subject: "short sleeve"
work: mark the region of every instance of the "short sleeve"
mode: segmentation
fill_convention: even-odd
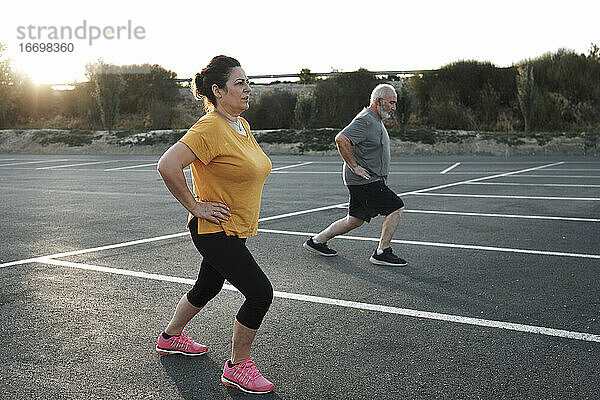
[[[350,124],[343,129],[340,133],[347,137],[351,142],[354,145],[358,144],[365,140],[367,136],[369,121],[364,118],[355,118]]]
[[[203,164],[207,165],[213,159],[218,155],[216,146],[213,140],[211,140],[210,132],[200,127],[197,123],[188,130],[188,131],[179,141],[185,144]]]

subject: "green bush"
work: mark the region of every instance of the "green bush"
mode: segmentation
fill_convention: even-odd
[[[176,77],[176,73],[165,69],[159,65],[154,65],[145,64],[141,65],[128,65],[120,67],[121,72],[124,80],[124,89],[120,97],[121,110],[126,113],[147,112],[153,99],[157,99],[170,104],[174,104],[179,98],[180,85],[174,80]]]
[[[396,111],[397,115],[398,123],[402,131],[406,130],[410,118],[414,111],[415,107],[415,101],[414,90],[409,80],[401,80],[397,85],[397,107]]]
[[[318,126],[327,127],[343,127],[349,123],[362,108],[369,105],[371,92],[381,81],[376,78],[374,74],[364,69],[359,69],[358,71],[347,73],[341,73],[326,79],[317,81],[315,90]]]
[[[251,97],[250,107],[243,115],[250,123],[252,129],[288,129],[293,127],[295,122],[295,116],[294,112],[296,103],[296,97],[292,92],[279,89],[273,89],[266,92],[257,98]]]
[[[159,99],[155,99],[150,100],[148,112],[150,119],[151,127],[154,129],[169,129],[171,126],[171,122],[174,114],[174,110],[172,106],[168,103]]]
[[[429,118],[432,125],[439,129],[458,129],[469,130],[476,129],[477,125],[473,113],[471,109],[464,105],[458,100],[458,96],[449,93],[433,97],[430,102],[429,109]]]
[[[101,113],[98,103],[94,95],[94,86],[93,82],[76,83],[74,89],[60,92],[61,113],[67,116],[80,119],[90,129],[98,128],[102,126]]]
[[[67,131],[39,131],[35,132],[36,141],[44,146],[51,144],[59,143],[67,145],[69,147],[76,147],[91,144],[96,137],[92,132],[84,130],[75,129]]]
[[[600,107],[600,62],[591,49],[589,57],[569,50],[561,49],[554,53],[549,53],[529,62],[535,70],[535,82],[541,93],[540,98],[535,107],[535,127],[541,129],[554,129],[575,131],[589,129],[597,129],[600,122],[599,115],[597,111]]]
[[[173,115],[171,121],[171,129],[187,129],[193,125],[197,120],[194,116],[190,115],[183,106],[179,105],[173,109]]]
[[[512,109],[516,94],[515,68],[498,68],[489,62],[467,61],[460,61],[448,65],[433,73],[415,76],[411,79],[415,92],[418,119],[438,127],[452,126],[456,129],[471,129],[475,126],[480,127],[489,127],[494,125],[504,110]],[[467,114],[461,115],[464,110]],[[454,116],[456,120],[450,121]]]
[[[294,111],[295,115],[295,119],[299,126],[304,129],[312,125],[316,116],[316,97],[312,91],[303,91],[298,94]]]

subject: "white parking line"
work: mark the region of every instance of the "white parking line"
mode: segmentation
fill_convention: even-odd
[[[83,254],[105,250],[130,246],[153,242],[156,241],[174,238],[189,235],[189,231],[179,233],[166,235],[144,239],[137,240],[108,245],[91,248],[72,251],[59,253],[33,258],[0,264],[0,267],[8,267],[36,262],[41,259],[57,258]]]
[[[275,170],[271,173],[284,174],[288,174],[292,175],[297,174],[327,174],[340,175],[342,171],[283,171]],[[439,175],[441,172],[434,171],[430,172],[414,171],[392,171],[387,175]],[[447,175],[483,175],[492,173],[493,174],[500,174],[504,172],[496,171],[474,171],[472,172],[453,172]]]
[[[463,181],[421,189],[397,194],[399,196],[408,195],[427,192],[473,182],[477,182],[506,176],[512,176],[519,173],[541,169],[562,164],[562,162],[554,163],[526,169],[522,170],[501,173],[494,175]],[[259,222],[306,214],[330,209],[339,208],[347,205],[347,202],[321,207],[273,216],[259,219]]]
[[[424,319],[456,323],[467,325],[499,329],[571,339],[592,342],[600,342],[600,335],[581,332],[501,321],[432,312],[374,304],[343,300],[339,299],[278,291],[274,291],[274,297],[320,304],[400,315]],[[185,278],[155,274],[116,268],[106,267],[87,264],[40,258],[37,262],[53,265],[94,271],[142,278],[147,279],[193,285],[196,280]],[[238,291],[232,285],[226,284],[222,288],[232,291]]]
[[[569,221],[586,222],[600,222],[600,219],[571,217],[549,216],[521,215],[517,214],[514,215],[508,214],[480,213],[466,212],[440,211],[430,210],[413,210],[415,209],[407,210],[405,208],[404,213],[438,214],[443,215],[457,215],[464,216],[487,217],[512,218],[519,219],[528,219],[551,220]]]
[[[488,246],[435,242],[431,242],[404,240],[394,239],[390,242],[394,243],[410,245],[435,247],[454,248],[472,250],[478,250],[499,252],[523,254],[529,254],[549,256],[569,257],[591,259],[600,259],[600,254],[589,254],[561,252],[538,250],[511,248],[507,248]],[[259,228],[258,232],[288,235],[307,237],[306,238],[315,236],[318,233],[267,229]],[[356,236],[342,235],[335,238],[340,239],[379,242],[381,238],[358,237]]]
[[[54,254],[55,255],[41,256],[47,258],[57,258],[72,255],[88,253],[89,252],[138,244],[175,237],[187,235],[188,231],[180,233],[133,241],[129,242],[70,252]],[[488,176],[479,178],[426,188],[414,191],[398,194],[399,196],[404,195],[420,193],[459,185],[471,182],[482,181],[487,179],[491,179],[503,176],[507,176],[528,171],[536,170],[562,164],[562,162],[559,162],[521,170],[495,175]],[[338,208],[346,205],[348,203],[341,203],[332,205],[273,216],[259,219],[259,222],[283,218],[291,216],[300,215],[324,210]],[[39,259],[39,257],[21,260],[0,264],[0,267],[6,267],[25,264],[32,262]]]
[[[568,172],[575,171],[589,171],[600,172],[600,169],[585,169],[567,168],[562,168],[556,169],[552,168],[550,169],[546,169],[549,171],[559,171],[563,172],[570,171]]]
[[[427,196],[455,197],[482,198],[491,198],[514,199],[522,199],[545,200],[557,200],[580,201],[600,201],[600,198],[588,197],[555,197],[533,196],[523,196],[501,195],[488,195],[466,194],[435,193],[411,193],[412,195]]]
[[[5,164],[0,164],[0,167],[11,166],[17,165],[34,164],[44,163],[55,162],[62,162],[70,160],[68,159],[58,159],[54,160],[50,160],[34,161],[24,162],[20,162]]]
[[[113,171],[131,169],[140,168],[150,166],[155,166],[157,165],[157,161],[153,163],[138,165],[137,165],[122,167],[112,168],[108,169],[104,169],[105,173],[107,171]]]
[[[545,175],[539,174],[541,175],[533,174],[526,174],[524,175],[520,175],[514,176],[512,177],[521,178],[541,178],[539,177],[548,178],[597,178],[595,179],[600,178],[600,176],[588,175],[562,175],[558,174],[552,175]]]
[[[122,160],[109,160],[107,161],[102,161],[90,162],[73,164],[54,166],[43,167],[35,168],[38,170],[55,169],[71,167],[78,166],[86,165],[101,164],[105,163],[118,162]]]
[[[462,163],[458,162],[453,165],[447,168],[440,172],[440,174],[445,174],[450,171],[457,167]]]
[[[311,164],[314,162],[304,162],[302,163],[301,163],[290,165],[280,167],[272,169],[272,172],[281,170],[291,168],[302,166]]]
[[[600,185],[594,184],[555,184],[533,183],[522,183],[500,182],[473,182],[471,183],[467,183],[467,185],[488,185],[511,186],[527,186],[550,187],[569,187],[590,188],[596,188],[600,187]]]

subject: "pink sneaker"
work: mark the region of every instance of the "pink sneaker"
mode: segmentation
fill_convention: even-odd
[[[263,394],[271,392],[275,386],[260,374],[252,358],[250,359],[242,363],[236,365],[230,366],[230,359],[226,362],[221,380],[224,385],[236,388],[247,393],[256,394]]]
[[[196,356],[201,355],[207,352],[208,348],[205,346],[196,342],[188,336],[187,332],[185,330],[178,336],[174,336],[169,339],[164,339],[162,333],[159,335],[156,350],[158,353],[163,355],[180,354],[188,356]]]

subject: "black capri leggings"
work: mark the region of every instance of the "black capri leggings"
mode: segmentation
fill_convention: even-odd
[[[193,218],[189,225],[194,244],[203,257],[197,280],[192,288],[187,294],[188,301],[196,307],[203,307],[221,291],[225,278],[245,296],[245,300],[238,312],[236,319],[243,325],[251,329],[258,329],[272,302],[273,296],[273,288],[268,278],[260,268],[245,245],[245,239],[234,236],[228,236],[223,232],[207,234],[198,234],[197,227],[197,219]]]

